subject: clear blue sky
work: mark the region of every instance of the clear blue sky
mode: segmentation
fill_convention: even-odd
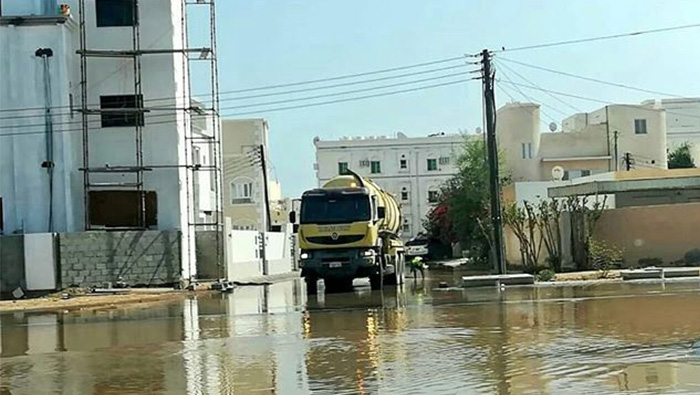
[[[473,53],[485,48],[513,47],[700,22],[700,0],[552,0],[546,1],[498,0],[380,0],[218,0],[220,91],[228,91],[272,84],[300,81],[393,67]],[[271,159],[286,196],[296,197],[304,190],[315,185],[313,137],[330,139],[348,135],[392,134],[399,131],[414,137],[438,131],[473,130],[482,123],[479,81],[473,83],[360,101],[304,109],[249,115],[267,119],[270,125]],[[593,43],[507,53],[502,56],[533,64],[649,89],[691,96],[700,96],[700,28]],[[554,75],[508,64],[524,76],[542,87],[617,102],[635,103],[655,96]],[[568,114],[574,111],[544,93],[522,89],[531,97]],[[603,105],[574,99],[562,98],[577,108],[590,111]],[[499,104],[510,100],[502,91],[496,91]],[[546,112],[558,120],[564,116],[544,106]],[[247,101],[240,104],[286,98],[274,97]],[[507,88],[515,98],[525,100],[517,91]],[[510,71],[510,79],[525,83]],[[225,101],[221,107],[235,105]]]

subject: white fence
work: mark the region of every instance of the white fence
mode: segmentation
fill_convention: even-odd
[[[293,251],[294,236],[289,226],[284,232],[265,232],[234,230],[230,227],[230,222],[227,218],[226,225],[226,260],[227,278],[231,281],[239,281],[261,276],[288,273],[294,270],[294,257]]]

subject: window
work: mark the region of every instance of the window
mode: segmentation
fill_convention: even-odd
[[[157,195],[155,191],[89,191],[88,202],[89,219],[90,225],[109,228],[124,227],[148,227],[157,226],[158,211],[157,204]]]
[[[521,143],[521,149],[522,159],[531,159],[532,157],[532,147],[531,143]]]
[[[434,171],[438,170],[437,161],[437,159],[427,159],[427,170],[430,171]]]
[[[370,167],[370,163],[369,160],[360,160],[359,163],[359,167],[364,168]]]
[[[96,13],[97,27],[110,27],[133,26],[138,18],[136,10],[134,6],[134,0],[96,0]]]
[[[583,177],[590,176],[591,174],[591,170],[582,170],[581,172],[581,176]]]
[[[527,143],[528,157],[530,159],[532,159],[532,147],[531,143]]]
[[[448,157],[440,157],[439,160],[439,164],[442,165],[448,165],[450,162],[450,158]]]
[[[341,175],[345,175],[349,174],[348,167],[348,163],[346,162],[338,162],[338,174]]]
[[[400,169],[407,169],[407,161],[405,157],[405,155],[402,155],[400,159]]]
[[[101,115],[101,125],[103,128],[112,127],[117,127],[144,126],[144,113],[138,110],[143,109],[143,99],[142,95],[113,95],[109,96],[100,96],[100,105],[102,110],[128,109],[123,112],[115,111],[103,112]]]
[[[407,188],[403,187],[401,191],[401,200],[404,201],[408,201],[409,197],[409,196]]]
[[[634,123],[635,129],[635,134],[647,134],[647,124],[646,119],[635,119]]]
[[[231,205],[240,204],[247,204],[252,203],[253,191],[253,184],[251,180],[236,180],[231,183],[230,189],[231,199]]]
[[[370,166],[371,164],[371,172],[372,174],[376,174],[381,173],[381,165],[380,161],[371,161]]]
[[[430,190],[428,193],[428,202],[431,203],[437,203],[439,199],[439,192],[435,190]]]
[[[402,227],[402,231],[405,233],[410,233],[410,224],[408,220],[404,220],[403,226]]]

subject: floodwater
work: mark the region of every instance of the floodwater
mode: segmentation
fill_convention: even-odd
[[[402,289],[390,288],[382,292],[357,287],[354,293],[320,295],[307,298],[301,283],[295,280],[263,287],[241,287],[232,294],[208,295],[156,307],[53,314],[0,314],[0,394],[181,394],[254,394],[277,393],[362,394],[478,393],[501,394],[622,393],[700,393],[700,349],[693,345],[700,337],[700,286],[699,282],[628,284],[611,283],[580,286],[515,287],[500,289],[437,290],[435,281],[410,282]]]

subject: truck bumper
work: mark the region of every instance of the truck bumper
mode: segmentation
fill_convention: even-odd
[[[362,255],[365,250],[350,249],[348,250],[309,251],[310,257],[301,261],[302,276],[306,277],[321,278],[351,278],[366,277],[379,272],[379,259],[377,255],[366,256]]]

